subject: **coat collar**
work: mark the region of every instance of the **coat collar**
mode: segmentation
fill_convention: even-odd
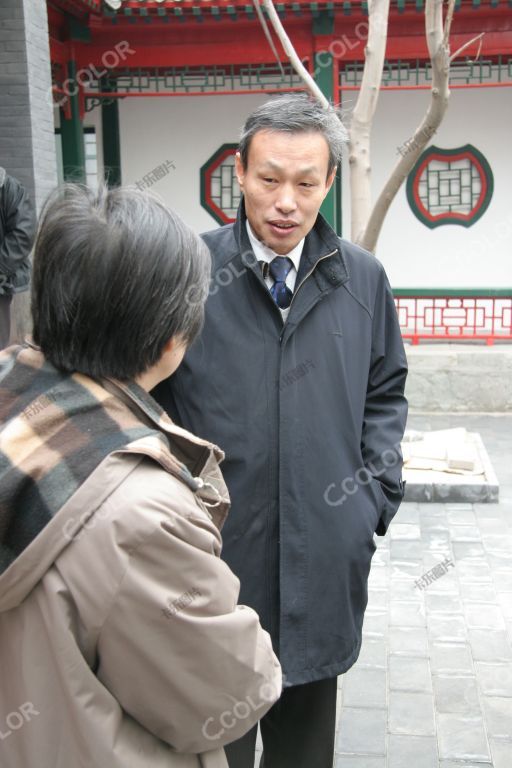
[[[226,454],[217,446],[196,436],[173,422],[151,395],[134,382],[126,383],[110,380],[103,380],[102,385],[109,391],[119,397],[130,407],[136,410],[139,416],[157,428],[159,432],[166,435],[169,445],[171,456],[167,456],[160,451],[157,446],[149,446],[147,440],[132,445],[131,451],[146,453],[150,455],[170,471],[176,474],[174,464],[176,460],[187,472],[180,472],[180,477],[205,504],[216,526],[221,529],[229,509],[229,493],[219,466]]]
[[[321,214],[319,213],[314,226],[305,239],[296,285],[298,286],[308,273],[314,271],[320,273],[316,276],[320,281],[320,289],[325,290],[332,289],[345,282],[349,276],[346,260],[344,256],[342,242]],[[241,256],[242,262],[261,278],[261,273],[249,240],[245,224],[246,216],[244,200],[242,196],[233,229],[235,239]],[[329,258],[323,258],[330,254]],[[318,269],[314,268],[318,263]]]

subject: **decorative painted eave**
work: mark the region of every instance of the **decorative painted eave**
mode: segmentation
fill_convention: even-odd
[[[240,18],[252,18],[256,15],[251,0],[48,0],[48,3],[73,15],[82,16],[87,15],[102,16],[107,18],[140,17],[150,20],[154,18],[171,17],[194,17],[198,20],[205,18],[219,19],[229,17],[233,20]],[[353,13],[368,15],[368,0],[278,0],[275,4],[280,16],[299,16],[306,14],[315,16],[322,12],[332,13],[337,12],[349,16]],[[464,9],[481,10],[512,7],[512,0],[456,0],[455,11]],[[423,13],[426,0],[391,0],[391,13]]]
[[[77,17],[86,17],[92,14],[100,16],[106,8],[103,4],[103,0],[47,0],[48,9],[52,8],[52,7],[70,14]]]

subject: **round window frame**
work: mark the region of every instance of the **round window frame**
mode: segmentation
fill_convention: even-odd
[[[469,227],[481,218],[490,205],[494,189],[494,178],[490,165],[482,153],[469,143],[460,147],[452,149],[443,149],[433,145],[427,148],[420,156],[408,176],[406,188],[406,192],[409,205],[413,213],[420,222],[431,229],[450,224]],[[451,160],[468,159],[476,166],[482,182],[480,195],[476,204],[468,214],[450,212],[432,215],[424,205],[419,196],[419,181],[427,165],[433,160],[446,161],[447,157]]]
[[[211,178],[213,173],[222,163],[228,156],[236,154],[239,145],[235,143],[223,143],[209,158],[200,168],[200,191],[201,205],[218,223],[222,225],[234,222],[236,219],[228,217],[225,213],[213,200],[211,196]]]

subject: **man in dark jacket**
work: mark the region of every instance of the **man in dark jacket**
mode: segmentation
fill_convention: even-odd
[[[30,282],[30,264],[29,257],[34,238],[36,225],[34,209],[24,188],[17,179],[8,175],[4,168],[0,167],[0,350],[8,345],[10,333],[10,311],[13,294],[27,290]]]
[[[338,237],[318,212],[341,159],[344,129],[333,109],[325,110],[305,96],[287,95],[262,105],[246,120],[235,165],[244,196],[236,222],[202,236],[212,252],[213,274],[202,337],[188,353],[178,373],[160,385],[156,396],[178,423],[223,447],[227,454],[223,470],[232,499],[232,513],[223,531],[223,557],[240,578],[242,600],[257,610],[272,639],[286,676],[284,695],[261,721],[264,768],[331,768],[333,762],[336,702],[336,676],[351,668],[359,654],[370,564],[375,547],[374,532],[383,536],[403,497],[400,444],[406,420],[405,382],[407,365],[392,294],[382,265],[374,256]],[[254,768],[255,730],[226,748],[230,768]]]

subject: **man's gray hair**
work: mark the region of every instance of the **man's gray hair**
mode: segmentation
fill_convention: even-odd
[[[293,93],[283,95],[266,102],[255,110],[247,119],[242,131],[239,146],[239,150],[243,167],[247,168],[249,149],[252,138],[259,131],[264,130],[278,132],[300,133],[317,132],[323,134],[329,149],[329,159],[328,174],[341,162],[343,144],[348,140],[346,130],[336,109],[332,106],[325,108],[315,99],[304,93]]]

